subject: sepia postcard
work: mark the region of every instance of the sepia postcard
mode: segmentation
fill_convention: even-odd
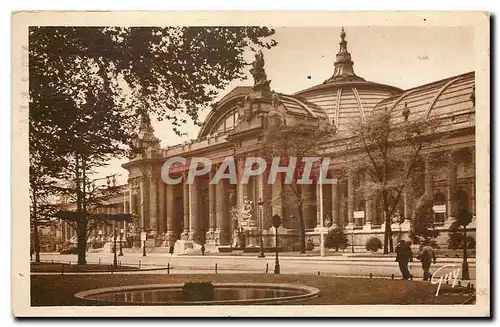
[[[203,316],[234,317],[490,317],[490,75],[489,12],[101,12],[15,12],[12,17],[12,178],[12,306],[15,317],[64,316],[190,317]]]

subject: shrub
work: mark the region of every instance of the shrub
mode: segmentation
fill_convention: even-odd
[[[464,240],[463,231],[461,230],[461,226],[459,225],[457,221],[455,221],[450,227],[448,237],[449,235],[448,244],[448,248],[451,249],[463,249],[464,245]],[[476,242],[473,236],[467,235],[467,248],[470,249],[475,249],[476,243]]]
[[[338,252],[339,249],[345,249],[348,245],[348,240],[343,228],[342,227],[338,227],[329,231],[325,238],[325,247],[329,249],[334,248]]]
[[[62,245],[62,248],[69,248],[73,246],[73,244],[70,240],[66,240]]]
[[[365,246],[366,250],[373,252],[377,252],[378,250],[382,248],[382,243],[380,239],[376,237],[370,237],[372,238],[368,239]]]
[[[103,247],[105,242],[100,240],[95,239],[93,240],[92,240],[91,244],[91,248],[95,249],[100,248],[102,248]]]

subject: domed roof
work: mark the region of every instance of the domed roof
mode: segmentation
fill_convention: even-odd
[[[238,86],[218,102],[213,110],[208,115],[201,127],[198,138],[202,138],[208,135],[221,131],[221,126],[229,117],[234,116],[233,123],[230,124],[230,128],[234,128],[236,126],[238,107],[242,105],[245,100],[252,92],[252,88],[247,86]],[[319,106],[303,99],[281,93],[276,93],[281,103],[288,114],[298,117],[308,117],[311,119],[319,119],[324,120],[328,119],[327,115],[323,109]],[[226,125],[222,130],[228,130],[228,125]]]
[[[334,64],[334,72],[332,76],[321,84],[295,93],[294,96],[298,97],[317,105],[323,108],[330,121],[337,126],[338,131],[347,130],[349,123],[353,119],[362,119],[371,112],[377,103],[396,93],[403,91],[397,87],[368,81],[356,75],[353,67],[354,63],[351,58],[351,55],[347,49],[346,33],[343,27],[340,35],[341,39],[339,43],[340,49],[336,56],[336,60]]]
[[[388,110],[395,121],[403,121],[403,110],[409,110],[409,120],[420,118],[441,117],[460,114],[468,112],[474,108],[475,72],[470,72],[406,90],[400,94],[391,97],[379,103],[374,109],[374,111],[383,110]]]

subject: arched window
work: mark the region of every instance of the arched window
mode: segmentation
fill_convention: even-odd
[[[235,109],[233,109],[220,118],[217,122],[212,130],[212,133],[217,132],[225,132],[234,129],[238,119],[238,111]]]

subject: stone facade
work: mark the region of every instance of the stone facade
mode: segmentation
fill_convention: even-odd
[[[344,31],[342,31],[339,53],[336,60],[334,74],[322,84],[292,95],[286,95],[272,91],[264,69],[264,57],[258,53],[251,72],[254,76],[254,86],[236,88],[218,102],[217,107],[209,114],[200,131],[198,138],[175,146],[161,148],[159,140],[155,137],[148,118],[142,118],[137,144],[141,151],[123,166],[129,173],[129,179],[121,197],[116,199],[118,207],[140,216],[138,228],[148,231],[151,246],[166,246],[175,244],[177,252],[187,251],[203,244],[213,249],[238,245],[235,212],[241,211],[247,198],[253,202],[250,232],[246,236],[246,246],[257,246],[261,233],[265,246],[274,246],[274,230],[271,226],[271,216],[278,213],[283,219],[283,226],[280,230],[279,246],[290,248],[299,241],[299,223],[293,202],[279,175],[278,182],[271,185],[261,176],[252,176],[247,184],[232,185],[224,180],[215,185],[209,184],[212,174],[196,178],[193,184],[186,183],[187,167],[171,166],[170,176],[183,178],[183,184],[167,185],[161,179],[161,168],[166,159],[176,156],[210,158],[216,169],[228,155],[236,158],[238,175],[243,170],[246,157],[259,150],[259,139],[264,129],[297,124],[328,124],[337,130],[337,137],[324,149],[324,156],[331,157],[330,170],[334,176],[339,171],[348,171],[340,177],[338,184],[328,185],[307,185],[304,189],[305,198],[304,207],[306,237],[318,245],[321,230],[326,233],[329,228],[344,226],[357,251],[363,249],[367,238],[375,236],[383,240],[384,224],[380,198],[359,194],[354,190],[367,181],[362,173],[350,169],[350,148],[354,157],[356,149],[350,142],[347,126],[350,119],[362,119],[376,110],[391,110],[395,120],[411,117],[431,117],[441,119],[443,128],[451,135],[426,150],[418,171],[404,190],[399,206],[398,215],[400,219],[392,224],[393,237],[408,239],[412,212],[417,199],[425,193],[445,211],[435,214],[435,228],[442,231],[437,242],[445,245],[448,236],[446,231],[454,221],[459,203],[466,204],[474,214],[474,221],[467,227],[475,231],[475,139],[474,72],[468,73],[407,90],[367,81],[355,74]],[[323,187],[321,204],[319,187]]]

